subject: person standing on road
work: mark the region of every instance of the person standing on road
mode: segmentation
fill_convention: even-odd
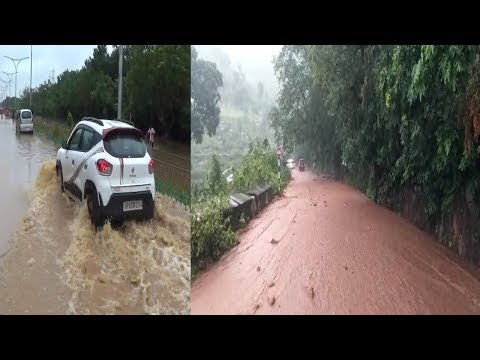
[[[155,129],[154,131],[153,127],[150,127],[147,133],[149,135],[149,139],[151,143],[152,148],[152,150],[154,145],[154,141]]]

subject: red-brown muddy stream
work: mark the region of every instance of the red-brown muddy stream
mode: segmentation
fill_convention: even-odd
[[[455,261],[453,255],[430,236],[396,214],[377,205],[361,193],[344,184],[323,179],[308,172],[295,171],[294,176],[283,197],[278,198],[263,210],[259,216],[250,222],[240,236],[240,244],[223,256],[220,260],[198,276],[192,285],[192,314],[480,314],[480,282],[477,276]]]

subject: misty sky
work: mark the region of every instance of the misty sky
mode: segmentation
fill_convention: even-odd
[[[211,52],[212,48],[219,48],[228,55],[233,64],[240,64],[242,69],[246,76],[248,81],[255,85],[260,80],[271,94],[278,92],[278,83],[275,76],[272,62],[274,57],[278,55],[283,45],[195,45],[196,49],[198,50],[199,56],[207,60],[214,60]]]
[[[79,69],[83,66],[86,59],[91,56],[96,45],[33,45],[32,79],[32,86],[35,87],[44,82],[47,81],[54,68],[56,77],[65,70],[74,70]],[[0,78],[7,81],[9,77],[2,72],[15,73],[15,68],[11,60],[4,57],[5,55],[14,58],[30,57],[30,45],[0,45]],[[18,68],[17,81],[17,96],[20,96],[24,88],[30,86],[30,59],[22,60]],[[13,78],[10,95],[14,97],[14,76]],[[0,82],[0,87],[3,87],[3,82]],[[0,89],[0,97],[3,92]]]

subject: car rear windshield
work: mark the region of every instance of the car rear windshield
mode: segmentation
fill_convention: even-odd
[[[21,118],[24,119],[28,119],[32,117],[31,111],[22,111],[21,114]]]
[[[104,146],[106,151],[111,155],[118,158],[141,158],[145,156],[146,152],[146,147],[142,139],[138,135],[132,134],[125,134],[120,133],[116,134],[113,134],[107,137],[104,141]]]

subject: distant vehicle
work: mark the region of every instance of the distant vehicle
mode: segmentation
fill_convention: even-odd
[[[299,169],[300,171],[304,171],[305,169],[304,159],[300,159],[299,162]]]
[[[287,162],[287,167],[290,169],[294,169],[295,167],[295,160],[293,159],[288,159]]]
[[[230,167],[228,168],[222,172],[222,176],[226,176],[226,180],[229,185],[232,181],[233,183],[233,169],[234,168]],[[229,173],[231,174],[227,175],[225,175]]]
[[[28,132],[33,133],[33,114],[31,110],[29,109],[22,109],[15,113],[16,127],[16,129],[19,133],[24,132]]]
[[[116,220],[123,220],[127,218],[149,219],[153,217],[155,196],[154,165],[153,159],[149,155],[140,130],[122,121],[99,119],[88,117],[82,119],[74,128],[68,140],[63,143],[57,154],[56,168],[61,190],[80,205],[86,201],[91,221],[96,227],[102,226],[107,219]]]

